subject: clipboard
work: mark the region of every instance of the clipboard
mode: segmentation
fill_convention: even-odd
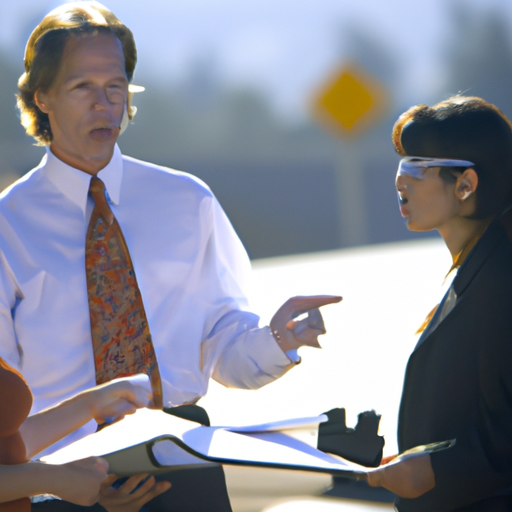
[[[297,438],[287,435],[285,431],[277,431],[266,425],[266,429],[258,428],[242,432],[232,432],[229,427],[208,427],[155,410],[141,409],[134,414],[126,417],[121,421],[42,458],[43,463],[60,464],[92,456],[103,456],[109,463],[109,472],[124,476],[145,472],[156,473],[214,464],[226,466],[281,469],[339,476],[355,479],[365,479],[366,468],[321,451]]]
[[[157,473],[216,465],[227,467],[284,470],[298,472],[317,473],[357,480],[366,480],[366,474],[376,468],[362,466],[337,456],[326,453],[287,432],[286,426],[293,428],[315,429],[325,420],[322,416],[275,423],[283,430],[276,430],[272,424],[244,427],[207,427],[157,410],[141,409],[134,414],[126,417],[121,421],[86,437],[41,459],[44,463],[61,464],[93,456],[101,456],[109,462],[109,472],[122,477],[140,473]],[[393,461],[397,462],[403,459],[450,448],[455,444],[455,439],[412,448],[398,455]]]

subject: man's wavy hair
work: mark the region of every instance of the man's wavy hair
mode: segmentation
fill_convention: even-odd
[[[479,181],[476,193],[476,210],[472,217],[481,219],[502,213],[512,202],[512,125],[508,118],[495,106],[478,97],[457,95],[440,102],[432,107],[422,104],[411,107],[399,117],[393,128],[392,139],[396,150],[399,155],[467,160],[473,162]],[[441,168],[440,176],[448,182],[452,177],[450,168]]]
[[[39,145],[50,145],[53,138],[48,116],[39,109],[33,100],[37,90],[48,91],[57,75],[66,43],[72,37],[80,37],[99,34],[114,35],[121,43],[125,60],[125,70],[129,83],[132,79],[137,59],[137,53],[133,33],[111,12],[97,1],[83,1],[65,4],[48,13],[31,34],[26,46],[24,60],[25,71],[18,81],[17,105],[20,111],[21,123],[25,128],[27,134],[35,138]]]

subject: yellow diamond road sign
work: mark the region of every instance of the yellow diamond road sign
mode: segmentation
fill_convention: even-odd
[[[354,64],[345,66],[335,74],[321,90],[314,104],[314,112],[321,122],[335,129],[354,134],[358,133],[373,123],[382,113],[387,102],[385,88],[378,80]]]

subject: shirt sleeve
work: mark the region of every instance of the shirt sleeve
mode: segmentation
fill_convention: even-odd
[[[16,370],[20,371],[22,362],[22,351],[16,340],[13,317],[13,311],[17,302],[22,299],[22,293],[16,281],[4,254],[0,250],[0,357]]]
[[[219,358],[213,374],[214,379],[227,387],[233,387],[247,389],[257,389],[277,379],[294,366],[294,361],[281,350],[271,333],[270,328],[266,326],[262,328],[257,327],[242,331],[226,348]]]
[[[247,254],[227,217],[214,197],[210,204],[209,211],[211,226],[206,252],[205,267],[210,267],[209,272],[215,274],[216,284],[209,289],[216,289],[216,297],[211,299],[217,303],[217,309],[222,313],[208,329],[202,345],[202,370],[224,386],[251,389],[258,388],[280,377],[296,364],[298,358],[296,353],[285,354],[279,346],[272,335],[269,327],[259,327],[259,317],[248,310],[247,292],[250,284],[251,267]]]

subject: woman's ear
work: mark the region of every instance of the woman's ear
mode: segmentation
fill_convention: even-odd
[[[455,193],[458,199],[462,201],[466,200],[469,197],[476,191],[478,184],[478,176],[473,168],[467,168],[457,179],[455,189]]]
[[[48,109],[46,103],[46,94],[44,93],[39,89],[34,93],[34,102],[37,107],[44,113],[48,114]]]

